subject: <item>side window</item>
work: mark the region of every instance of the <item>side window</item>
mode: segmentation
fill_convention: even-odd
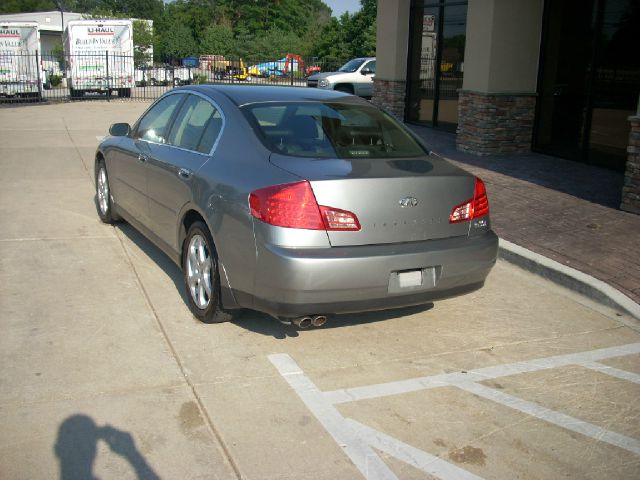
[[[366,69],[367,69],[374,74],[375,74],[376,70],[376,60],[374,60],[369,62],[363,66],[363,70]]]
[[[178,114],[168,138],[169,143],[178,147],[203,153],[208,153],[213,145],[221,128],[222,120],[220,115],[211,103],[195,95],[189,95]]]
[[[168,131],[169,123],[176,108],[185,97],[182,95],[174,94],[165,98],[152,107],[140,121],[136,130],[135,138],[149,141],[157,143],[166,143]]]

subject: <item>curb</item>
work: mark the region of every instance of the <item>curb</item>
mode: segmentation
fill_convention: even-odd
[[[506,240],[500,238],[498,257],[519,267],[587,297],[601,304],[623,311],[636,319],[640,320],[640,306],[630,298],[606,283],[582,272],[550,259]]]

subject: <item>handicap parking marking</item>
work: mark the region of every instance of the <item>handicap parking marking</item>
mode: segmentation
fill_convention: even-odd
[[[278,370],[281,375],[298,395],[313,414],[334,439],[365,477],[372,480],[397,480],[397,478],[389,468],[366,442],[361,441],[356,432],[347,426],[344,418],[333,405],[324,398],[321,392],[289,355],[285,354],[274,354],[267,357]]]
[[[509,364],[505,364],[466,371],[465,373],[459,372],[429,376],[379,384],[325,392],[323,393],[331,403],[337,404],[406,393],[446,386],[462,382],[479,382],[517,374],[530,373],[542,370],[575,365],[583,366],[587,369],[597,361],[611,358],[640,353],[640,343],[634,343],[620,346],[570,354],[541,358]],[[615,376],[613,368],[598,370],[603,373]],[[629,372],[625,372],[625,375],[634,376]]]
[[[573,365],[582,367],[640,385],[640,375],[598,363],[602,360],[640,353],[640,342],[619,346],[487,367],[461,372],[435,375],[379,384],[322,392],[304,373],[294,360],[287,354],[268,355],[270,361],[317,419],[346,453],[366,479],[397,479],[395,475],[373,449],[382,451],[428,474],[444,480],[461,479],[465,480],[481,478],[440,458],[423,451],[352,419],[342,416],[335,406],[340,404],[384,397],[440,387],[455,387],[557,426],[640,455],[640,441],[505,393],[479,383],[491,379]]]

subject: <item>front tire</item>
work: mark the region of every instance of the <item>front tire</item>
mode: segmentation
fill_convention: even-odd
[[[182,254],[182,267],[189,308],[195,317],[203,323],[221,323],[232,320],[232,315],[222,309],[220,293],[220,285],[219,274],[213,241],[207,227],[201,222],[196,222],[191,225],[187,233]]]
[[[96,203],[98,214],[102,222],[108,224],[112,224],[120,220],[113,210],[113,205],[109,183],[109,180],[104,160],[100,159],[97,164],[95,181],[96,185]]]

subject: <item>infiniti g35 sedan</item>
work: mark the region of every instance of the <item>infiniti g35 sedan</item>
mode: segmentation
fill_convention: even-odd
[[[153,103],[134,125],[114,124],[96,152],[95,163],[98,214],[104,223],[126,220],[166,253],[182,269],[190,309],[197,318],[208,323],[230,320],[235,309],[252,308],[303,328],[324,323],[327,315],[419,305],[480,289],[496,260],[498,239],[491,229],[488,198],[483,181],[432,154],[407,128],[362,98],[339,92],[303,88],[243,86],[192,86],[172,90]]]

